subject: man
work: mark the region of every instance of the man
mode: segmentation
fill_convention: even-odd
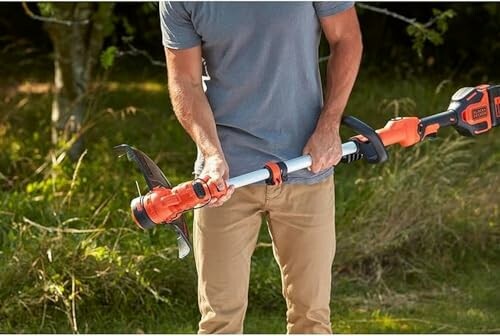
[[[169,91],[174,110],[181,124],[197,144],[198,158],[195,164],[195,174],[222,188],[227,179],[262,167],[267,162],[284,160],[308,153],[312,158],[311,169],[290,174],[287,182],[278,186],[257,184],[237,189],[229,188],[227,194],[195,212],[193,241],[198,278],[198,293],[201,318],[199,325],[199,333],[241,333],[247,302],[251,255],[255,247],[262,218],[266,219],[273,244],[273,252],[281,270],[283,293],[287,306],[287,332],[292,333],[331,333],[329,302],[331,285],[331,268],[335,251],[334,209],[332,168],[341,159],[340,121],[358,71],[362,48],[359,26],[353,3],[347,2],[237,3],[223,2],[160,2],[161,25],[167,63]],[[324,104],[318,66],[318,51],[321,29],[328,40],[332,56],[328,63]],[[202,83],[203,57],[208,78]]]

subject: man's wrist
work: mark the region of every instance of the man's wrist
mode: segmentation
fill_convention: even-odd
[[[316,128],[324,131],[333,132],[339,132],[341,123],[342,115],[342,111],[323,110],[318,121],[317,127]]]
[[[200,146],[200,150],[204,157],[219,157],[224,158],[224,155],[221,148],[216,146],[204,147],[206,146]]]

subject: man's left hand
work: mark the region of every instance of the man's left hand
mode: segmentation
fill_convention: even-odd
[[[312,158],[312,164],[308,169],[314,173],[318,173],[338,164],[342,157],[342,145],[338,127],[322,127],[319,124],[318,126],[308,141],[303,150],[303,154],[309,154]]]

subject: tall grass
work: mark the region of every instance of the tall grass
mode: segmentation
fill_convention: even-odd
[[[0,96],[5,103],[0,116],[0,330],[10,332],[126,332],[159,331],[155,317],[169,315],[161,326],[182,332],[195,330],[197,317],[196,298],[196,277],[192,258],[180,261],[176,258],[175,237],[164,227],[145,233],[135,229],[127,210],[130,199],[135,196],[134,180],[143,179],[128,161],[118,161],[111,149],[114,145],[126,142],[145,150],[164,170],[174,184],[189,179],[195,148],[173,117],[162,77],[147,72],[147,79],[134,79],[137,85],[101,83],[89,107],[88,123],[95,125],[86,132],[86,152],[78,162],[71,162],[65,155],[65,143],[56,148],[48,143],[50,96],[48,92],[34,93],[12,88],[9,95]],[[430,283],[442,280],[467,258],[486,263],[499,257],[499,185],[498,167],[500,143],[496,132],[476,140],[462,138],[446,131],[441,139],[406,149],[391,148],[389,162],[375,167],[359,163],[337,168],[337,257],[334,272],[378,285],[387,277],[396,274],[407,281]],[[444,108],[453,89],[451,85],[435,90],[436,83],[405,81],[396,85],[362,78],[355,91],[348,111],[378,127],[393,114],[430,114]],[[255,253],[250,301],[266,310],[283,313],[279,275],[268,246],[263,243]]]
[[[473,251],[476,256],[488,257],[492,251],[498,252],[498,244],[500,235],[498,192],[500,177],[493,167],[497,163],[491,158],[478,165],[472,149],[474,145],[472,140],[452,136],[444,139],[420,145],[410,150],[393,150],[390,161],[383,167],[377,168],[377,174],[368,174],[355,180],[353,191],[363,196],[345,200],[349,204],[338,217],[341,234],[338,239],[338,252],[337,268],[349,270],[356,269],[379,280],[384,273],[398,269],[405,275],[418,275],[419,281],[427,279],[429,275],[451,271],[466,253]]]

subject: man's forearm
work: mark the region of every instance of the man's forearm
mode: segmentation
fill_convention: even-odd
[[[339,133],[339,129],[343,112],[352,89],[359,69],[362,49],[361,35],[355,9],[351,8],[339,14],[320,19],[323,31],[330,45],[331,56],[328,62],[324,104],[314,131],[303,149],[303,153],[311,155],[312,159],[311,171],[317,173],[335,165],[340,161],[342,154],[341,139]]]
[[[344,110],[356,79],[358,73],[362,51],[361,35],[354,35],[337,42],[330,47],[331,52],[331,56],[328,61],[326,79],[325,101],[318,126],[334,130],[338,130]]]
[[[194,83],[173,78],[169,78],[169,90],[174,111],[180,123],[193,140],[204,155],[204,156],[219,155],[223,155],[219,139],[217,135],[215,123],[212,111],[202,87],[201,83]]]
[[[202,86],[202,70],[201,45],[186,49],[173,49],[165,48],[168,76],[168,83],[172,105],[179,122],[194,141],[204,158],[203,169],[199,174],[199,178],[205,179],[209,183],[214,183],[220,191],[226,188],[225,182],[229,177],[229,169],[218,138],[214,116]],[[225,196],[217,198],[212,198],[209,206],[219,206],[230,197],[235,188],[228,187]]]

